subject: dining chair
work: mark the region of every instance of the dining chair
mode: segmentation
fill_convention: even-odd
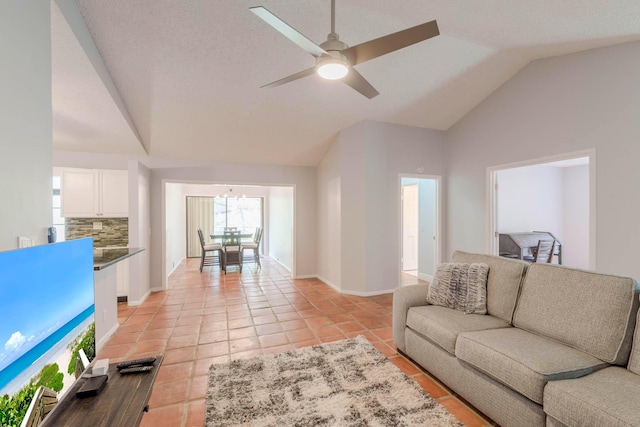
[[[556,240],[539,240],[536,250],[535,250],[533,262],[538,263],[551,263],[553,258],[556,247]]]
[[[261,228],[262,227],[256,227],[253,234],[249,236],[245,235],[243,235],[242,242],[243,245],[250,243],[254,243],[256,240],[257,234]]]
[[[261,267],[259,249],[262,236],[263,232],[262,228],[257,227],[255,233],[253,237],[253,242],[247,243],[242,243],[242,256],[244,259],[244,249],[251,249],[253,252],[253,258],[260,268]]]
[[[242,257],[240,236],[241,234],[239,230],[229,230],[225,229],[223,241],[223,269],[226,275],[228,266],[233,265],[237,265],[241,274],[242,270]]]
[[[206,243],[202,229],[199,228],[197,231],[199,237],[201,248],[201,255],[200,272],[202,272],[204,266],[211,266],[215,265],[217,258],[217,263],[222,266],[221,258],[222,252],[222,245],[214,243]],[[213,252],[212,256],[207,254]]]

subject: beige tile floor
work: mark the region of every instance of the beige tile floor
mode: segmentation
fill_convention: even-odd
[[[217,267],[206,267],[203,273],[199,273],[199,259],[190,259],[182,263],[169,278],[168,290],[151,294],[141,306],[133,308],[121,303],[118,312],[120,327],[98,354],[100,358],[108,357],[113,362],[163,353],[164,357],[150,400],[150,411],[144,415],[141,426],[203,426],[208,367],[213,363],[223,363],[233,359],[280,352],[296,348],[363,335],[395,364],[467,426],[491,425],[443,386],[396,351],[392,338],[392,294],[369,297],[359,297],[340,294],[317,279],[291,280],[289,272],[272,260],[264,257],[262,270],[246,263],[242,273],[231,271],[225,276]]]

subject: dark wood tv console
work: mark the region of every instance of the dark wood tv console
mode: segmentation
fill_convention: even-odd
[[[76,391],[87,381],[81,377],[77,380],[52,411],[46,417],[40,427],[82,426],[125,427],[138,426],[143,418],[143,411],[148,410],[148,402],[151,395],[152,387],[164,356],[156,356],[154,369],[147,373],[141,373],[125,375],[119,374],[115,363],[109,365],[108,373],[109,381],[96,397],[76,398]]]

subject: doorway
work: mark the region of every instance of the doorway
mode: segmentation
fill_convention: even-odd
[[[259,225],[264,232],[260,245],[260,256],[271,257],[294,275],[296,270],[295,243],[295,186],[281,185],[235,184],[165,182],[163,194],[163,220],[165,229],[163,235],[163,289],[167,287],[167,277],[189,257],[199,256],[201,249],[196,232],[197,228],[202,228],[207,241],[210,241],[210,234],[220,234],[226,226],[234,226],[248,234],[252,234]]]
[[[424,175],[400,175],[400,281],[401,285],[413,284],[432,280],[439,257],[439,187],[440,177],[424,177]]]
[[[571,153],[554,157],[488,168],[490,204],[489,221],[489,253],[496,255],[513,256],[513,249],[509,244],[514,237],[523,233],[543,232],[556,239],[561,246],[561,255],[554,257],[552,262],[583,269],[595,269],[595,152],[590,151]],[[518,253],[531,251],[531,248],[515,248]]]
[[[418,204],[418,184],[402,185],[402,237],[403,241],[402,250],[402,269],[403,273],[412,275],[417,277],[418,269],[418,217],[419,213]]]

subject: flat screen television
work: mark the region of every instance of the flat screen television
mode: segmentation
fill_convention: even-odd
[[[92,238],[87,238],[15,250],[0,253],[0,396],[12,395],[31,383],[33,378],[39,374],[46,365],[57,363],[65,378],[65,382],[73,382],[73,378],[67,373],[67,365],[70,358],[70,343],[91,330],[94,308],[93,245]]]

